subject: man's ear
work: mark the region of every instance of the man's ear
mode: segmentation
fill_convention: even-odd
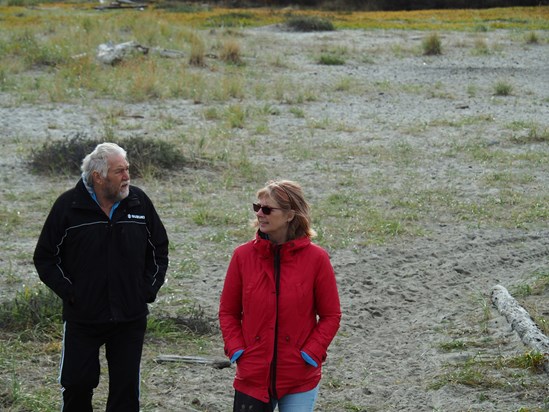
[[[94,183],[94,185],[97,184],[101,184],[102,180],[101,174],[97,171],[93,171],[92,174],[92,179]]]

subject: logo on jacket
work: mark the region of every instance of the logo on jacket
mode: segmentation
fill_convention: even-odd
[[[140,215],[128,214],[128,219],[139,219],[144,220],[145,218],[145,216],[144,215]]]

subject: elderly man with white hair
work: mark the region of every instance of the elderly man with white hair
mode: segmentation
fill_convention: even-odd
[[[92,396],[100,377],[99,350],[104,344],[109,374],[109,392],[106,411],[139,412],[140,365],[148,312],[148,303],[153,302],[164,281],[168,265],[168,238],[165,228],[150,199],[142,190],[130,184],[129,166],[125,150],[113,143],[102,143],[83,159],[82,176],[75,187],[62,194],[55,202],[45,222],[34,253],[34,262],[40,279],[62,299],[64,328],[60,379],[63,395],[63,412],[81,412],[92,411]]]

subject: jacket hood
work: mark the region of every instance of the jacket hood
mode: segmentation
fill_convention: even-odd
[[[263,233],[258,230],[254,239],[253,244],[254,248],[262,258],[268,258],[273,256],[275,248],[278,246],[280,247],[280,251],[283,256],[288,254],[292,254],[303,248],[307,247],[311,243],[311,239],[306,236],[288,241],[280,245],[277,245],[270,241]]]

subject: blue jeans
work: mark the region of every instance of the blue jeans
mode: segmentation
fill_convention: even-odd
[[[273,399],[271,402],[274,410],[278,403],[278,408],[279,412],[313,412],[315,402],[317,398],[319,390],[318,384],[315,388],[309,391],[291,394],[283,396],[280,400]]]

